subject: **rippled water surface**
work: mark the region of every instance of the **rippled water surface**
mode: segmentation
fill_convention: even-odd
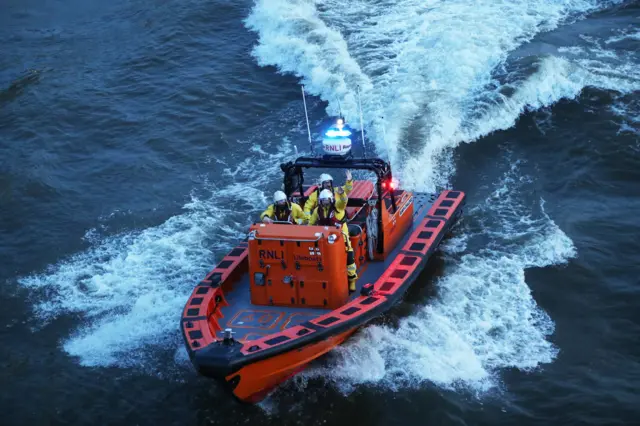
[[[639,265],[640,157],[640,10],[637,2],[590,0],[415,1],[259,0],[255,2],[146,0],[131,2],[8,0],[0,13],[0,295],[0,405],[5,407],[4,424],[466,424],[634,424],[639,417],[640,366]],[[326,116],[342,110],[349,122],[359,122],[355,87],[359,85],[370,152],[388,159],[405,187],[424,192],[456,187],[468,195],[464,221],[400,304],[256,406],[242,406],[214,383],[195,374],[184,349],[177,322],[194,284],[238,241],[281,183],[280,163],[308,150],[299,83],[306,85],[311,124],[316,134]]]

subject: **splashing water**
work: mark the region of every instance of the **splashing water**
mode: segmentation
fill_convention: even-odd
[[[491,101],[486,101],[486,90],[493,82],[492,72],[507,59],[509,52],[542,31],[551,30],[567,20],[594,10],[600,5],[593,0],[535,1],[506,1],[470,3],[466,0],[442,1],[403,0],[376,2],[357,0],[345,7],[343,2],[332,0],[315,1],[291,0],[258,0],[246,22],[247,27],[258,34],[259,42],[253,53],[259,64],[277,66],[281,71],[298,75],[308,91],[329,102],[327,113],[337,115],[339,105],[348,122],[359,123],[355,87],[360,86],[366,130],[382,155],[387,155],[408,188],[430,191],[445,184],[454,170],[446,151],[462,141],[474,140],[495,130],[510,127],[526,106],[538,107],[541,101],[554,102],[564,96],[575,96],[575,92],[563,87],[563,81],[545,90],[549,97],[541,98],[536,90],[527,90],[517,99],[508,102],[497,90]],[[408,138],[408,129],[418,121],[417,137]],[[570,88],[587,82],[569,80]]]
[[[571,241],[544,212],[542,200],[535,218],[519,198],[529,179],[519,175],[519,162],[515,162],[496,185],[494,192],[482,203],[465,213],[475,219],[489,218],[462,230],[463,235],[451,245],[448,272],[437,282],[438,296],[407,318],[402,319],[397,327],[374,325],[365,328],[346,344],[335,350],[327,366],[313,367],[302,375],[302,382],[314,377],[326,377],[346,394],[359,384],[381,384],[391,389],[424,386],[425,382],[451,389],[462,387],[478,392],[484,392],[497,385],[493,371],[510,366],[526,371],[552,361],[559,350],[545,339],[554,331],[553,322],[536,304],[525,281],[524,269],[561,264],[577,254]],[[466,248],[470,245],[480,246],[478,250],[469,253]]]
[[[236,181],[223,188],[211,188],[213,195],[209,198],[192,197],[191,201],[184,205],[185,213],[172,217],[160,226],[102,239],[89,231],[94,247],[59,263],[46,272],[21,279],[19,284],[32,289],[39,296],[33,308],[39,319],[39,327],[64,314],[81,314],[85,320],[76,333],[63,344],[64,351],[78,358],[83,366],[144,366],[149,363],[154,349],[161,347],[174,347],[181,343],[177,326],[184,304],[196,283],[213,267],[216,251],[223,254],[243,238],[252,215],[257,213],[256,208],[268,204],[264,192],[281,175],[277,164],[293,155],[292,146],[284,142],[275,153],[269,154],[257,148],[235,170],[225,169],[225,173],[233,176]],[[259,176],[254,176],[251,164],[260,161],[269,165]]]
[[[388,156],[406,188],[430,192],[447,184],[455,170],[450,153],[454,146],[512,126],[523,111],[577,96],[586,85],[619,90],[638,90],[638,81],[612,72],[611,62],[587,62],[566,50],[563,57],[541,57],[535,71],[514,86],[510,97],[501,92],[509,83],[496,83],[493,72],[507,61],[509,53],[538,34],[598,8],[598,3],[589,0],[468,2],[463,0],[355,2],[287,0],[258,0],[245,23],[260,36],[253,54],[260,65],[275,65],[282,71],[300,76],[308,91],[329,102],[328,114],[336,114],[339,104],[349,123],[358,123],[357,101],[353,87],[360,86],[367,134],[381,153]],[[519,197],[526,182],[515,164],[496,185],[495,194],[466,212],[483,226],[464,228],[456,244],[444,244],[453,259],[444,277],[437,281],[438,296],[395,326],[370,325],[329,357],[329,367],[314,367],[295,380],[323,376],[345,392],[362,383],[374,383],[393,388],[423,386],[426,381],[448,389],[461,385],[482,391],[495,385],[494,371],[508,366],[527,370],[552,361],[558,351],[547,339],[554,322],[537,306],[524,279],[524,268],[561,264],[576,253],[570,240],[545,213],[541,202],[535,216]],[[255,146],[238,166],[231,160],[216,158],[230,184],[215,189],[215,198],[194,197],[184,207],[186,211],[156,227],[107,238],[87,233],[95,247],[61,262],[44,273],[22,278],[19,283],[34,290],[36,315],[44,323],[67,313],[83,316],[79,330],[64,343],[63,349],[86,365],[140,366],[149,361],[147,357],[156,346],[173,348],[181,346],[176,325],[184,303],[194,284],[211,268],[216,252],[229,250],[245,232],[248,215],[268,201],[264,192],[281,173],[275,165],[293,152],[286,140],[278,152],[269,155],[265,146]],[[267,167],[255,171],[255,160],[266,156]],[[175,363],[187,362],[183,352],[175,351]]]

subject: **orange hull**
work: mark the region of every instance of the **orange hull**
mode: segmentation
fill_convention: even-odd
[[[259,402],[263,399],[280,384],[301,371],[312,361],[328,352],[340,344],[356,331],[357,327],[301,349],[289,351],[265,360],[244,367],[237,372],[226,377],[226,381],[232,389],[233,394],[240,400],[244,402],[255,403]]]

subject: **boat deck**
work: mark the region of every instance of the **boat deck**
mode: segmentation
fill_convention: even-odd
[[[221,308],[223,317],[219,319],[222,328],[232,328],[234,332],[234,338],[244,341],[257,339],[313,319],[331,311],[330,309],[307,308],[295,308],[295,307],[252,305],[250,299],[250,286],[249,274],[245,273],[225,297],[229,305]],[[358,272],[357,291],[351,294],[350,300],[359,296],[362,285],[375,282],[384,272],[393,261],[399,250],[403,247],[411,232],[416,228],[431,206],[432,202],[430,194],[414,193],[414,211],[413,224],[411,228],[384,262],[366,262]]]

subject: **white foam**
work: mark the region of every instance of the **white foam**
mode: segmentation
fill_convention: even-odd
[[[640,135],[640,101],[633,96],[629,97],[622,96],[609,106],[610,111],[616,115],[619,121],[619,128],[617,135],[628,133]],[[636,139],[635,143],[630,148],[635,152],[637,152],[640,145],[640,139]]]
[[[443,150],[461,141],[468,118],[481,106],[474,102],[476,94],[492,81],[492,70],[506,59],[509,52],[541,31],[552,29],[568,17],[592,10],[598,5],[594,0],[536,1],[501,1],[479,4],[463,0],[442,1],[406,0],[371,2],[359,0],[346,3],[336,0],[324,0],[319,2],[280,0],[258,0],[246,21],[247,26],[258,33],[259,41],[253,52],[260,65],[276,65],[280,70],[300,76],[310,92],[329,102],[328,113],[335,114],[338,110],[338,101],[348,121],[358,124],[354,86],[362,85],[365,128],[381,154],[388,148],[389,158],[396,171],[401,172],[413,188],[430,190],[444,182],[453,169]],[[419,117],[424,121],[419,136],[426,142],[417,144],[421,151],[415,152],[411,141],[405,141],[407,127]],[[401,160],[407,156],[416,159],[407,165]]]
[[[640,41],[640,33],[637,29],[633,29],[630,31],[619,31],[619,35],[608,38],[605,42],[606,44],[617,43],[627,40],[631,40]]]
[[[468,211],[467,215],[480,222],[473,227],[467,226],[462,230],[465,241],[452,244],[457,253],[462,246],[474,243],[478,248],[459,257],[449,252],[450,263],[445,274],[437,283],[437,296],[411,316],[402,319],[397,327],[378,325],[367,327],[332,354],[326,366],[310,368],[302,377],[327,377],[342,391],[348,394],[356,385],[367,383],[391,388],[424,386],[427,382],[448,389],[463,388],[482,393],[497,385],[495,370],[508,367],[528,370],[553,360],[558,350],[546,339],[554,330],[553,322],[536,304],[524,279],[524,268],[561,264],[577,253],[571,241],[544,212],[540,202],[540,212],[534,216],[521,198],[529,179],[520,175],[519,163],[515,162],[484,202]]]
[[[469,143],[498,130],[505,130],[513,126],[520,115],[529,110],[535,110],[552,105],[562,99],[574,99],[588,86],[628,93],[640,89],[640,74],[634,60],[624,60],[614,53],[600,50],[598,56],[616,59],[614,63],[588,58],[570,58],[550,56],[541,58],[537,71],[518,84],[513,94],[508,97],[501,94],[496,89],[494,105],[478,117],[468,120],[464,126],[455,125],[448,128],[447,136],[433,136],[422,150],[421,154],[408,160],[405,167],[405,181],[411,186],[420,188],[426,186],[432,190],[436,181],[434,173],[440,173],[440,180],[450,172],[443,173],[443,166],[427,168],[422,158],[436,158],[442,151],[451,149],[462,142]],[[570,53],[585,52],[582,47],[560,48],[559,52]]]
[[[640,56],[637,50],[616,49],[616,42],[629,39],[638,39],[638,32],[629,32],[622,31],[619,36],[611,37],[604,41],[594,37],[581,36],[586,43],[581,46],[571,46],[560,48],[559,52],[565,55],[564,61],[556,74],[565,79],[572,81],[576,87],[574,96],[578,94],[581,87],[589,86],[621,92],[623,96],[621,96],[609,107],[611,111],[622,118],[618,134],[627,132],[639,134],[640,116],[636,99],[625,99],[624,95],[635,91],[640,90],[640,70],[637,65],[640,61]]]
[[[560,48],[559,52],[565,54],[566,59],[570,60],[579,71],[580,75],[578,80],[587,85],[625,92],[637,90],[640,85],[640,71],[636,63],[640,60],[637,50],[616,49],[616,45],[609,46],[610,43],[628,38],[636,38],[636,34],[629,34],[611,38],[604,41],[592,36],[580,36],[585,43],[579,46],[568,46]]]
[[[179,334],[179,320],[184,304],[196,283],[210,270],[215,262],[214,252],[226,252],[243,238],[252,217],[267,204],[268,199],[264,192],[270,187],[277,187],[281,177],[280,162],[290,157],[293,151],[291,145],[284,142],[274,154],[263,151],[248,155],[235,172],[236,183],[223,188],[211,188],[212,194],[204,198],[193,197],[184,207],[185,213],[172,217],[159,226],[107,238],[98,238],[94,229],[88,232],[85,238],[95,243],[94,247],[59,263],[44,273],[20,279],[23,286],[33,289],[39,297],[33,307],[40,326],[64,314],[79,314],[83,319],[74,333],[63,345],[64,351],[78,357],[81,364],[91,366],[137,366],[154,372],[158,365],[152,362],[155,350],[173,348],[182,344]],[[256,161],[264,165],[259,176],[254,175]]]
[[[317,2],[320,12],[311,1],[258,0],[246,24],[258,32],[260,42],[254,51],[258,62],[301,76],[308,91],[330,102],[329,114],[338,113],[338,99],[349,122],[358,123],[354,85],[362,86],[367,131],[381,153],[387,148],[395,169],[411,189],[430,190],[445,183],[453,170],[450,149],[463,141],[470,142],[493,131],[511,127],[523,111],[552,104],[564,97],[574,97],[587,85],[623,90],[637,90],[637,81],[627,78],[632,69],[617,70],[601,60],[614,58],[610,55],[598,55],[601,66],[577,57],[543,58],[537,71],[519,84],[508,98],[496,90],[491,102],[479,103],[496,67],[506,60],[509,52],[542,30],[552,29],[568,16],[594,9],[595,0],[485,2],[397,0],[393,2]],[[524,268],[560,264],[576,253],[570,241],[542,210],[535,216],[519,197],[525,182],[516,165],[496,186],[496,193],[466,214],[478,219],[489,219],[479,228],[463,228],[464,236],[444,246],[452,263],[437,284],[438,297],[396,326],[368,326],[351,341],[331,354],[329,366],[310,369],[299,381],[317,375],[336,379],[345,392],[360,383],[375,383],[390,387],[423,385],[425,381],[449,388],[461,385],[483,391],[496,384],[493,370],[508,367],[528,369],[552,360],[558,350],[546,340],[554,324],[536,304],[524,279]],[[83,317],[78,330],[64,344],[64,349],[85,365],[147,366],[149,356],[159,347],[172,350],[175,362],[184,363],[177,323],[184,303],[194,285],[215,263],[214,252],[229,250],[245,232],[249,215],[265,204],[278,176],[278,161],[292,152],[285,142],[279,152],[271,153],[268,147],[254,145],[239,166],[234,158],[214,158],[231,184],[215,188],[211,197],[193,197],[185,212],[156,227],[103,239],[92,230],[85,236],[95,247],[57,264],[50,271],[22,279],[21,283],[45,297],[37,298],[34,308],[43,323],[68,312]],[[417,140],[405,141],[407,126],[420,123]]]
[[[301,77],[308,90],[329,102],[328,114],[336,114],[338,100],[349,122],[357,123],[356,103],[345,85],[363,84],[363,103],[367,132],[382,153],[389,147],[388,157],[407,188],[431,191],[447,182],[453,171],[451,149],[461,142],[471,142],[494,131],[512,127],[523,112],[548,106],[563,98],[575,98],[587,85],[623,91],[637,90],[637,81],[625,77],[635,63],[628,60],[622,72],[573,57],[541,57],[537,70],[520,82],[506,82],[514,89],[509,96],[502,94],[505,84],[493,80],[493,72],[508,59],[509,52],[539,33],[606,4],[593,1],[522,1],[471,3],[463,0],[439,1],[350,2],[348,6],[337,0],[310,2],[278,0],[258,0],[247,21],[248,27],[257,32],[260,41],[253,53],[261,65],[273,65]],[[541,199],[537,217],[517,197],[527,179],[519,176],[516,162],[486,202],[466,213],[486,220],[481,229],[464,229],[467,239],[448,247],[459,253],[474,239],[481,240],[474,251],[463,255],[437,283],[439,294],[436,300],[402,321],[399,326],[368,326],[346,345],[332,352],[328,367],[315,367],[295,379],[299,385],[316,376],[333,378],[338,387],[346,392],[359,383],[383,384],[388,387],[422,385],[426,381],[445,387],[463,386],[482,391],[495,385],[494,369],[513,367],[526,370],[551,361],[558,351],[546,338],[553,330],[553,321],[537,306],[524,279],[524,268],[561,264],[576,253],[571,241],[544,212]],[[600,61],[618,58],[612,52],[601,52],[593,56]],[[417,125],[413,140],[404,141],[408,127]],[[580,53],[580,47],[563,52]]]

